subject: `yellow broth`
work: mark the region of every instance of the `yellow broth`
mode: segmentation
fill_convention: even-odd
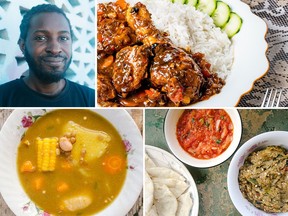
[[[116,129],[105,119],[99,115],[89,110],[56,110],[46,114],[37,120],[27,131],[21,141],[18,148],[17,167],[20,180],[24,189],[33,202],[47,213],[58,215],[90,215],[99,212],[108,206],[118,195],[123,185],[126,176],[127,158],[124,145],[122,140]],[[62,153],[56,157],[55,171],[42,172],[37,169],[37,150],[36,141],[37,137],[43,138],[48,137],[59,137],[63,136],[63,126],[70,120],[83,127],[91,130],[102,131],[106,133],[111,137],[106,150],[102,156],[86,163],[79,163],[75,164],[71,158],[72,154],[66,153]],[[88,196],[92,201],[88,207],[74,211],[68,210],[63,203],[67,199],[80,195]],[[117,172],[109,172],[104,165],[104,162],[109,156],[116,156],[122,159],[123,164],[122,169]],[[29,172],[21,171],[21,168],[26,161],[31,161],[36,170]],[[76,135],[76,143],[77,141],[77,133]]]

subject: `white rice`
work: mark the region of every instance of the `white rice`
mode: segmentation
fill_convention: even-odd
[[[152,15],[152,19],[157,29],[168,33],[171,40],[176,46],[191,50],[194,53],[199,52],[204,53],[207,60],[211,65],[212,71],[218,73],[219,76],[224,79],[229,75],[233,61],[233,51],[231,42],[225,33],[221,31],[221,29],[215,26],[211,17],[197,10],[192,6],[175,3],[172,3],[168,0],[127,0],[127,2],[133,5],[140,1],[144,4]]]

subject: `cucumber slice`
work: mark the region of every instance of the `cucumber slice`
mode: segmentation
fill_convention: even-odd
[[[221,1],[217,1],[216,5],[216,9],[211,16],[214,21],[214,23],[216,26],[221,28],[222,27],[228,22],[230,15],[231,11],[229,6],[225,3]]]
[[[231,12],[230,14],[230,18],[228,22],[223,28],[224,32],[226,32],[229,38],[233,37],[234,35],[240,31],[242,24],[242,20],[240,16],[234,12]]]
[[[185,4],[185,1],[187,0],[175,0],[172,2],[176,3]]]
[[[195,7],[197,5],[198,1],[199,0],[187,0],[185,4],[190,5]]]
[[[209,16],[215,11],[216,7],[216,0],[199,0],[199,2],[197,6],[197,9],[209,15]]]

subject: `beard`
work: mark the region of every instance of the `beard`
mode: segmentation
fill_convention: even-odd
[[[66,72],[69,67],[71,63],[72,58],[71,56],[69,60],[66,56],[58,55],[57,56],[50,54],[48,54],[44,56],[40,56],[36,58],[33,58],[31,54],[29,53],[27,49],[25,49],[24,55],[27,62],[29,66],[29,71],[33,73],[42,83],[48,84],[56,82],[58,82],[65,77]],[[57,66],[54,66],[56,67],[44,65],[42,59],[46,57],[64,58],[63,59],[64,65],[61,69]]]

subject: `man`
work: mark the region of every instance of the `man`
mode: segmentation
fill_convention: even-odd
[[[89,88],[70,81],[64,78],[66,70],[68,69],[72,58],[72,31],[70,22],[63,11],[55,5],[43,4],[34,7],[24,15],[20,27],[20,38],[18,42],[20,48],[24,55],[29,67],[29,71],[28,75],[1,85],[0,86],[0,107],[91,107],[95,106],[95,91]]]

